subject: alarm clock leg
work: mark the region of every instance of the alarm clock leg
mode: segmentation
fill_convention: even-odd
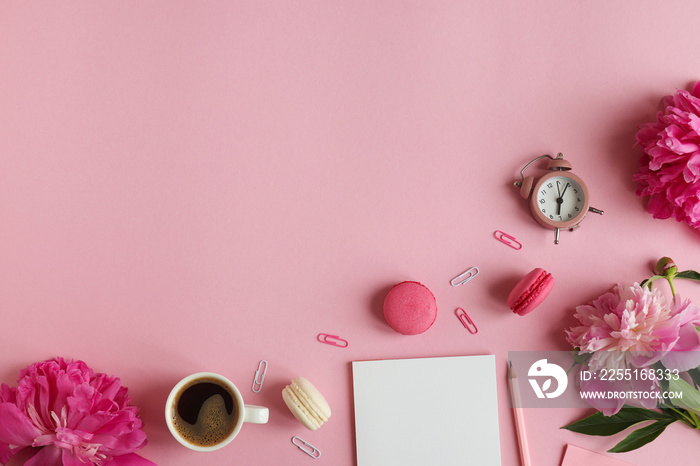
[[[555,244],[559,244],[559,238],[560,230],[559,228],[555,228],[555,238],[554,242]]]

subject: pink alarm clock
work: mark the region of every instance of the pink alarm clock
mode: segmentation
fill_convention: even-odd
[[[527,164],[520,172],[521,180],[515,182],[515,186],[519,187],[521,196],[526,199],[530,197],[530,209],[535,220],[545,228],[555,229],[555,244],[559,244],[559,233],[562,228],[572,230],[577,229],[588,211],[603,215],[603,211],[589,206],[589,192],[588,188],[582,179],[570,171],[572,167],[560,152],[556,158],[547,154],[537,157]],[[551,159],[546,167],[552,172],[543,175],[536,183],[533,176],[524,177],[525,170],[535,162],[545,157]]]

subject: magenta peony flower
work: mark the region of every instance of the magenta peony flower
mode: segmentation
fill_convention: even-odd
[[[637,194],[643,197],[649,196],[647,209],[656,218],[664,219],[672,217],[695,228],[700,228],[700,81],[692,93],[680,89],[673,95],[665,96],[662,100],[662,109],[657,114],[657,122],[642,124],[635,138],[645,154],[640,158],[640,169],[633,179],[639,183]]]
[[[604,369],[625,369],[646,368],[659,361],[670,370],[686,371],[700,365],[700,334],[696,327],[700,325],[700,309],[687,300],[674,299],[670,302],[657,288],[650,290],[635,283],[634,285],[616,285],[611,292],[606,293],[590,303],[576,308],[575,316],[581,324],[566,331],[567,341],[579,350],[579,354],[589,356],[586,370],[597,371]],[[582,391],[616,392],[633,391],[659,392],[658,380],[594,380],[582,381],[581,386]],[[606,415],[615,414],[625,403],[651,409],[657,402],[652,398],[619,400],[589,399],[589,403]]]
[[[60,357],[50,360],[33,364],[19,372],[18,387],[0,386],[0,464],[5,464],[19,451],[27,447],[35,449],[36,453],[24,464],[30,466],[82,466],[86,464],[103,465],[154,465],[132,452],[145,446],[147,440],[137,408],[130,404],[126,386],[122,387],[118,378],[94,372],[82,361],[66,361]]]

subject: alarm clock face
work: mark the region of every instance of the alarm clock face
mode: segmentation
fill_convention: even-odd
[[[531,208],[533,215],[540,224],[552,228],[570,228],[578,224],[583,218],[587,212],[589,204],[588,191],[583,181],[576,175],[569,173],[563,176],[560,172],[549,174],[540,179],[534,188],[531,199]]]

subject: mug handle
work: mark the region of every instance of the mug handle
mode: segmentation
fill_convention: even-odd
[[[269,416],[269,410],[267,407],[252,405],[245,404],[245,411],[244,422],[252,423],[257,424],[264,424],[268,422]]]

